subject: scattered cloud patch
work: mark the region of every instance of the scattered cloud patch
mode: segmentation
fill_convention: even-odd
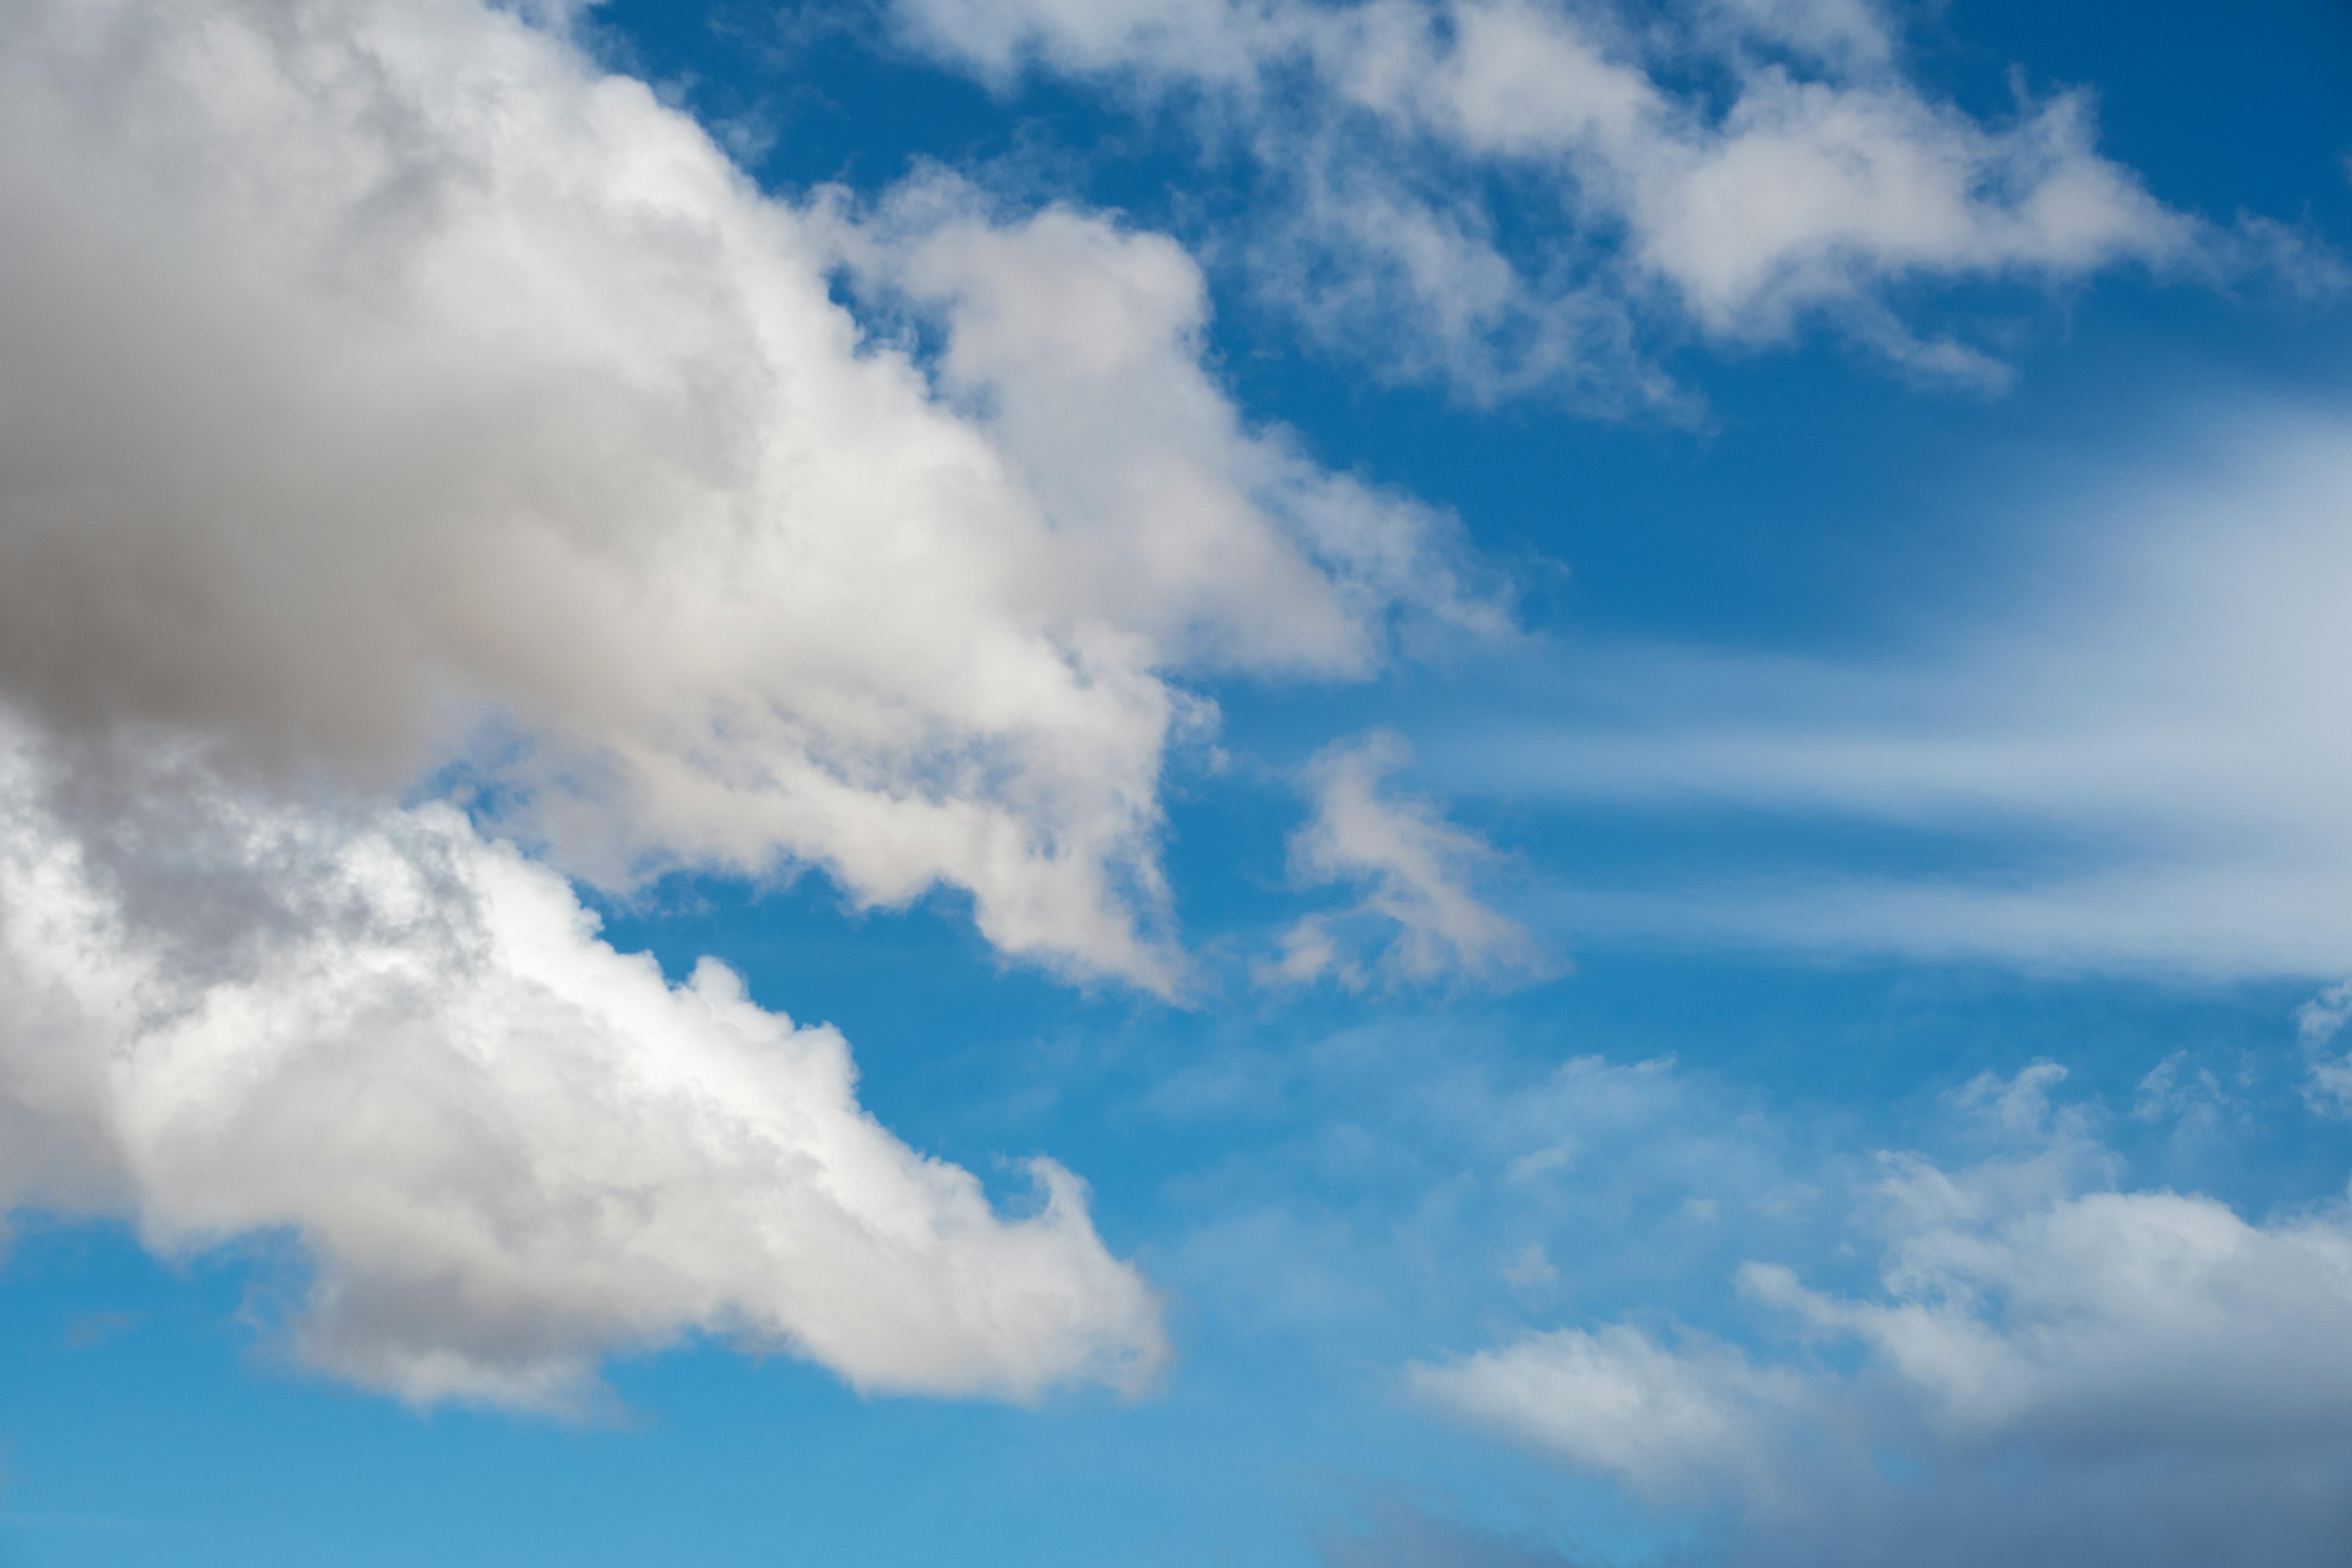
[[[1605,406],[1673,406],[1680,396],[1643,346],[1664,328],[1734,347],[1786,341],[1806,321],[1826,321],[1909,373],[1982,387],[2000,384],[2007,369],[1979,347],[1914,330],[1893,303],[1897,288],[1921,280],[2009,279],[2054,285],[2129,261],[2172,272],[2226,271],[2273,247],[2164,206],[2133,174],[2098,153],[2087,92],[2023,93],[2008,114],[1979,119],[1906,75],[1899,28],[1882,7],[1853,4],[1724,4],[1655,10],[1529,0],[1377,0],[1333,6],[1299,0],[1133,0],[1075,6],[1050,0],[897,0],[902,29],[916,47],[1006,89],[1034,71],[1088,84],[1139,109],[1192,114],[1208,156],[1243,160],[1261,186],[1253,280],[1330,341],[1368,353],[1395,374],[1439,379],[1474,401],[1546,388]]]
[[[1487,1351],[1409,1369],[1409,1385],[1440,1408],[1718,1521],[1743,1562],[1853,1563],[2115,1559],[2159,1563],[2325,1563],[2340,1550],[2352,1460],[2352,1376],[2338,1349],[2352,1327],[2352,1205],[2341,1200],[2252,1221],[2209,1196],[2110,1186],[2116,1163],[2079,1110],[2052,1102],[2063,1073],[2047,1063],[2009,1079],[1980,1079],[1954,1100],[2000,1146],[1976,1163],[1945,1167],[1915,1154],[1888,1154],[1853,1223],[1878,1256],[1865,1289],[1817,1289],[1787,1265],[1749,1261],[1737,1274],[1756,1336],[1785,1347],[1769,1354],[1686,1331],[1666,1336],[1628,1322],[1531,1332]]]

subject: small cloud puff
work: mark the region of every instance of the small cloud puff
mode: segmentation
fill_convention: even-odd
[[[1312,816],[1289,841],[1293,878],[1303,887],[1353,885],[1364,889],[1358,902],[1344,910],[1308,914],[1282,933],[1280,958],[1258,965],[1259,979],[1265,984],[1305,984],[1328,977],[1352,991],[1377,981],[1391,984],[1457,980],[1506,987],[1540,981],[1557,969],[1528,930],[1484,903],[1472,889],[1473,879],[1501,858],[1478,836],[1446,821],[1436,805],[1383,790],[1383,780],[1411,761],[1411,750],[1401,735],[1383,730],[1326,747],[1306,768],[1303,780],[1313,800]]]

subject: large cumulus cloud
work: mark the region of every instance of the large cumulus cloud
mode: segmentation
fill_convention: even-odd
[[[1154,857],[1158,775],[1171,731],[1204,711],[1167,679],[1183,662],[1328,675],[1368,668],[1401,597],[1463,616],[1427,513],[1316,469],[1279,435],[1247,430],[1198,366],[1201,279],[1181,250],[1067,212],[994,226],[940,200],[887,231],[761,197],[692,122],[513,16],[461,2],[254,4],[213,7],[16,5],[5,15],[0,197],[16,239],[0,260],[0,695],[68,731],[148,721],[218,738],[244,765],[398,781],[499,722],[494,764],[568,868],[612,881],[659,866],[822,866],[859,900],[898,902],[941,882],[971,893],[982,931],[1004,951],[1162,988],[1176,983]],[[948,329],[945,401],[904,353],[869,344],[828,287],[850,259],[896,279]],[[1056,413],[1090,407],[1104,440],[1054,439]]]
[[[844,1040],[759,1008],[715,965],[680,987],[600,942],[564,875],[620,888],[673,868],[825,876],[861,905],[959,890],[998,950],[1071,975],[1177,991],[1186,970],[1157,862],[1160,776],[1171,745],[1214,721],[1182,670],[1346,677],[1372,668],[1398,622],[1492,624],[1447,563],[1443,518],[1318,468],[1289,436],[1244,422],[1201,366],[1202,279],[1176,247],[1078,211],[1001,215],[937,174],[878,206],[771,199],[643,84],[593,69],[550,14],[447,0],[237,0],[214,6],[20,0],[0,16],[0,980],[1,1204],[125,1215],[169,1251],[268,1231],[299,1242],[312,1276],[289,1331],[311,1363],[407,1397],[578,1407],[604,1353],[705,1331],[795,1349],[870,1388],[1024,1398],[1074,1378],[1139,1387],[1163,1353],[1153,1296],[1095,1237],[1076,1179],[1040,1163],[1036,1213],[1002,1215],[967,1173],[920,1158],[863,1114]]]

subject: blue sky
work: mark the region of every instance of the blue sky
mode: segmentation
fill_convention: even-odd
[[[2204,10],[1746,0],[1635,8],[1531,0],[892,0],[806,6],[312,0],[194,7],[29,2],[0,25],[0,1564],[975,1563],[1510,1568],[1700,1563],[2336,1563],[2352,1525],[2352,757],[2340,672],[2352,665],[2352,20],[2316,2]]]

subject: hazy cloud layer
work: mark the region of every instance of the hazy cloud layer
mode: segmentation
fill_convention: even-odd
[[[865,1390],[1025,1399],[1072,1380],[1139,1390],[1166,1353],[1154,1294],[1096,1238],[1080,1183],[1047,1160],[1033,1162],[1036,1212],[1002,1216],[969,1173],[909,1151],[859,1109],[846,1042],[751,1004],[735,974],[707,959],[685,984],[668,985],[649,956],[615,953],[558,875],[478,836],[446,806],[353,816],[228,794],[200,768],[111,755],[121,798],[101,802],[11,734],[0,751],[0,1205],[126,1216],[159,1252],[185,1253],[256,1233],[290,1236],[310,1272],[286,1329],[304,1362],[420,1405],[447,1399],[576,1411],[595,1402],[599,1360],[703,1333],[812,1357]]]
[[[1358,675],[1377,660],[1400,601],[1453,621],[1486,619],[1434,552],[1441,519],[1315,468],[1281,433],[1247,430],[1198,364],[1202,280],[1176,247],[1065,210],[996,224],[934,179],[863,224],[835,202],[803,210],[761,198],[691,121],[513,16],[461,0],[312,0],[189,6],[15,5],[0,19],[0,203],[15,237],[0,265],[0,697],[72,733],[146,721],[215,739],[231,763],[278,773],[317,766],[382,787],[462,752],[567,869],[611,882],[668,866],[825,869],[859,902],[900,902],[939,884],[970,892],[982,930],[1004,952],[1165,990],[1181,978],[1157,864],[1158,780],[1171,739],[1212,716],[1168,679],[1181,667]],[[942,324],[941,385],[830,299],[827,279],[850,266]]]
[[[1334,341],[1405,374],[1437,377],[1475,399],[1546,385],[1621,406],[1675,399],[1643,347],[1659,328],[1736,345],[1778,341],[1809,317],[1827,320],[1908,371],[1977,384],[1998,384],[2006,371],[1979,349],[1906,326],[1889,299],[1894,285],[1921,279],[2067,280],[2123,261],[2210,271],[2263,257],[2315,283],[2336,272],[2274,224],[2223,235],[2152,198],[2136,176],[2096,153],[2090,97],[2076,90],[2021,99],[2009,114],[1979,120],[1906,76],[1900,31],[1879,6],[1857,2],[1695,5],[1665,12],[1532,0],[1376,0],[1332,6],[1302,0],[896,0],[903,29],[918,46],[1001,84],[1035,68],[1096,84],[1138,105],[1192,113],[1212,156],[1246,159],[1268,193],[1252,261],[1255,282]]]

